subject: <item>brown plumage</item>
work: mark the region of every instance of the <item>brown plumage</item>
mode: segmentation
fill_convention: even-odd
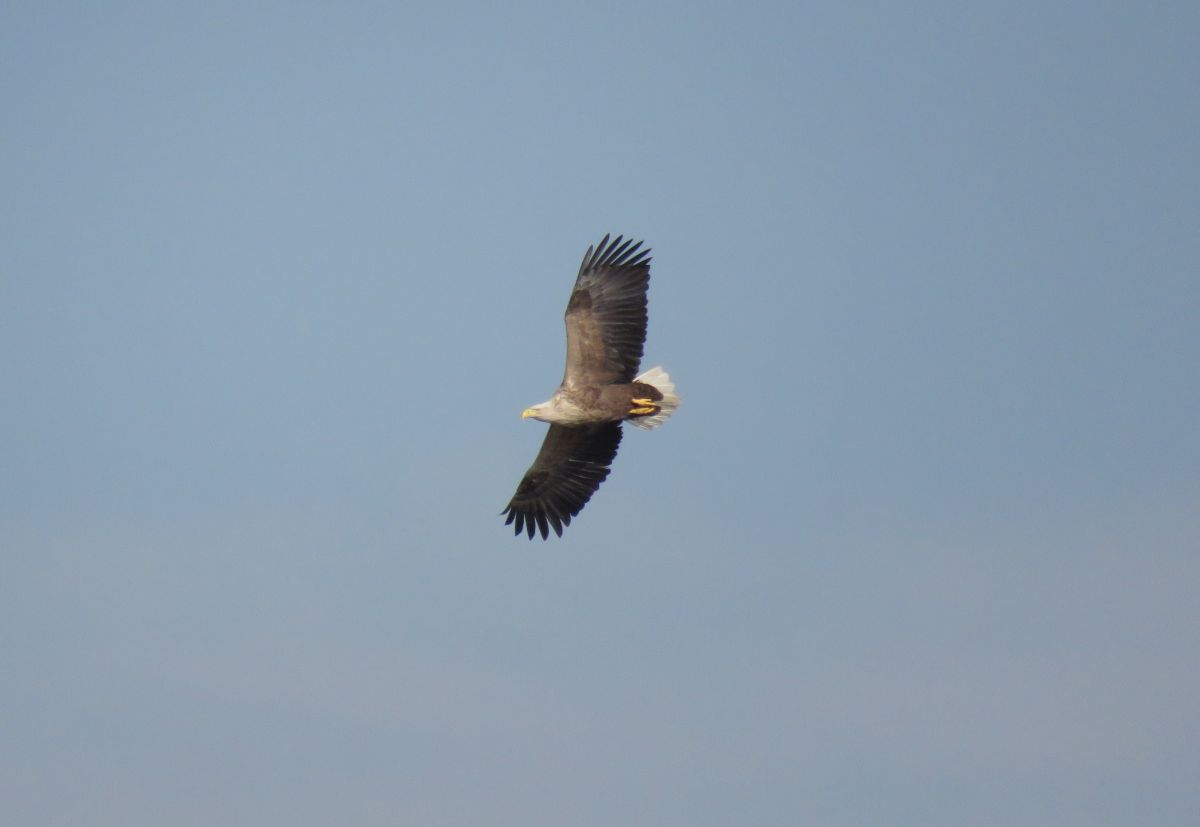
[[[659,367],[637,376],[646,334],[650,251],[619,236],[610,243],[608,236],[585,254],[564,316],[567,335],[567,358],[562,383],[550,401],[528,408],[522,415],[551,423],[540,451],[504,512],[515,533],[540,534],[544,540],[552,528],[558,537],[606,478],[622,437],[620,422],[628,421],[644,429],[655,428],[669,417],[680,404],[668,375]]]

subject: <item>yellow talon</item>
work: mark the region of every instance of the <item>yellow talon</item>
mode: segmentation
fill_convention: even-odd
[[[639,406],[649,406],[653,405],[653,400],[649,398],[635,398],[631,400],[633,404]]]
[[[649,406],[645,407],[635,407],[630,410],[630,415],[642,415],[654,413],[657,409],[653,406]]]

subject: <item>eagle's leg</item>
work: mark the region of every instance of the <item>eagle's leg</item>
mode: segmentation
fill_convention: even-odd
[[[634,407],[629,411],[629,415],[633,416],[651,414],[658,412],[658,408],[652,404],[648,406]],[[635,403],[641,400],[634,400]]]

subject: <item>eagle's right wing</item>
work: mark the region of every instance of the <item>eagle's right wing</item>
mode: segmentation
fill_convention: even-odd
[[[608,474],[622,436],[620,424],[616,422],[583,427],[550,426],[540,451],[521,481],[515,494],[502,514],[507,514],[506,525],[515,523],[515,534],[519,535],[524,529],[532,540],[536,528],[545,540],[551,527],[559,537],[571,518],[579,513]]]

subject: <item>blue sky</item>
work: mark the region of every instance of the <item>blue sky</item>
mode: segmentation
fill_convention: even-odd
[[[0,14],[0,377],[0,565],[0,794],[10,821],[27,825],[622,824],[1192,825],[1200,808],[1200,390],[1200,115],[1197,11],[1188,4],[628,5],[215,4],[8,4]],[[553,392],[563,369],[562,311],[582,251],[608,231],[643,237],[654,250],[646,363],[669,368],[685,405],[663,429],[627,434],[612,475],[561,541],[515,540],[498,516],[545,432],[519,412]]]

